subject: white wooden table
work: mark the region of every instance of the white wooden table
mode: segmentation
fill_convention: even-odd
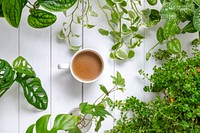
[[[56,22],[52,27],[43,29],[34,29],[29,26],[28,25],[26,20],[28,15],[28,9],[26,8],[21,20],[20,28],[16,29],[11,27],[5,20],[0,18],[0,58],[5,59],[10,63],[17,57],[20,55],[26,58],[33,67],[38,77],[40,78],[49,98],[49,104],[47,110],[43,111],[39,111],[27,103],[27,102],[23,94],[22,88],[16,82],[0,99],[0,133],[25,133],[26,129],[32,124],[35,123],[38,118],[46,114],[52,114],[52,121],[58,113],[68,113],[73,108],[78,106],[82,101],[86,101],[92,104],[98,96],[102,93],[99,88],[99,84],[103,84],[108,88],[113,88],[112,79],[109,77],[119,71],[126,80],[126,89],[125,93],[119,92],[114,93],[110,98],[117,99],[124,99],[128,96],[135,96],[144,101],[147,101],[155,95],[143,92],[143,89],[145,82],[138,73],[138,69],[142,69],[146,72],[152,72],[152,68],[155,64],[155,60],[151,59],[147,63],[145,60],[145,53],[156,43],[155,32],[157,27],[141,30],[146,37],[144,41],[140,47],[135,49],[136,54],[135,58],[125,62],[119,61],[114,61],[109,58],[110,49],[113,43],[111,39],[100,35],[97,30],[98,28],[106,26],[106,22],[103,14],[99,10],[95,10],[99,13],[99,17],[95,19],[91,18],[92,23],[96,24],[96,27],[92,29],[85,29],[80,26],[75,28],[76,31],[82,35],[79,39],[74,40],[74,43],[80,45],[84,48],[94,48],[102,55],[105,62],[105,68],[103,73],[99,80],[91,84],[81,84],[73,78],[69,72],[57,69],[57,65],[60,63],[64,63],[69,61],[73,54],[68,48],[67,42],[58,41],[57,37],[57,33],[62,27],[62,22],[67,21],[62,13],[58,13],[58,18]],[[102,124],[102,129],[98,132],[102,133],[104,130],[112,128],[113,124],[114,124],[113,119],[108,117]],[[184,36],[181,41],[189,44],[189,39],[196,37],[195,36]],[[149,6],[143,2],[143,8]],[[117,112],[112,112],[113,116],[117,116]],[[93,133],[94,126],[88,133]],[[186,51],[189,46],[185,46]]]

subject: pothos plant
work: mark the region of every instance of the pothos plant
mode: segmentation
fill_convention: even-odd
[[[41,117],[37,120],[36,124],[31,125],[27,130],[26,133],[56,133],[60,130],[64,130],[69,132],[70,133],[81,133],[81,131],[79,128],[79,127],[86,118],[88,123],[83,124],[87,126],[90,122],[94,121],[96,122],[96,126],[95,131],[96,133],[100,129],[102,121],[108,116],[112,116],[106,109],[106,105],[110,104],[112,101],[109,97],[109,95],[113,92],[118,90],[123,91],[124,91],[125,84],[125,80],[124,79],[118,71],[116,75],[117,76],[112,76],[114,86],[111,90],[107,90],[107,89],[104,85],[100,85],[100,89],[102,90],[103,94],[99,97],[96,99],[94,103],[90,104],[87,102],[80,103],[79,108],[81,112],[81,114],[80,116],[76,116],[71,114],[61,114],[57,115],[54,121],[53,127],[49,130],[48,129],[48,123],[51,115],[45,115]],[[91,115],[91,119],[90,117],[89,119],[85,117],[87,115]]]
[[[68,9],[75,4],[77,0],[37,0],[33,3],[30,2],[32,1],[24,0],[0,0],[0,17],[4,17],[10,25],[17,28],[19,26],[20,22],[24,7],[30,8],[29,9],[30,15],[29,15],[27,20],[29,25],[34,28],[44,28],[49,26],[53,24],[56,20],[56,15],[55,15],[50,12],[60,12],[64,11]],[[39,8],[42,7],[44,8]]]
[[[158,12],[154,10],[149,14],[147,19],[144,13],[139,11],[138,7],[142,5],[140,0],[106,0],[102,1],[98,0],[92,3],[98,5],[99,10],[101,10],[105,17],[107,23],[106,27],[102,28],[98,27],[98,31],[101,35],[110,37],[114,40],[111,49],[110,57],[113,59],[125,60],[134,57],[135,53],[134,48],[140,46],[144,37],[140,31],[140,26],[146,26],[146,22],[148,22],[148,25],[155,25],[161,19],[158,16]],[[87,28],[93,28],[96,26],[90,22],[90,17],[98,17],[98,13],[94,10],[90,0],[77,0],[76,4],[73,11],[69,12],[65,12],[65,16],[68,18],[72,18],[70,22],[64,22],[63,27],[58,34],[59,39],[67,39],[70,49],[76,51],[81,47],[77,45],[74,45],[70,38],[77,37],[81,36],[73,31],[73,25],[79,24]],[[145,23],[141,19],[146,18]],[[82,10],[82,3],[85,6]]]
[[[150,49],[146,55],[146,59],[148,60],[150,58],[151,54],[151,50],[152,50],[159,45],[165,44],[166,46],[166,50],[162,51],[163,50],[159,50],[159,52],[173,54],[178,54],[181,52],[181,48],[182,46],[181,41],[176,36],[181,35],[187,33],[198,33],[199,35],[196,39],[193,40],[194,43],[198,43],[200,42],[200,4],[199,0],[160,0],[161,6],[162,4],[160,11],[158,11],[155,9],[147,9],[143,11],[146,15],[148,19],[148,17],[151,13],[151,10],[156,10],[159,14],[156,16],[163,19],[160,19],[164,21],[164,25],[158,28],[157,31],[156,35],[157,39],[158,42]],[[148,3],[153,6],[157,4],[157,0],[147,0]]]
[[[144,76],[145,79],[149,80],[149,85],[145,86],[144,89],[145,92],[153,92],[158,93],[155,99],[147,103],[140,100],[133,96],[129,97],[125,100],[121,100],[111,103],[111,107],[118,108],[121,112],[121,118],[117,122],[116,126],[114,128],[107,132],[111,133],[122,132],[131,132],[142,133],[146,132],[151,133],[161,133],[166,132],[175,133],[182,132],[187,133],[196,133],[200,132],[200,74],[200,64],[199,66],[200,58],[200,53],[196,51],[193,57],[187,57],[185,52],[182,52],[175,57],[169,56],[166,60],[160,67],[156,66],[153,69],[153,74],[149,76],[142,70],[139,71],[140,74]]]
[[[20,56],[14,60],[12,66],[6,61],[2,59],[0,59],[0,97],[2,97],[5,93],[11,86],[15,81],[19,83],[22,87],[24,92],[24,95],[28,102],[35,107],[39,109],[45,110],[47,108],[48,104],[48,97],[45,91],[42,86],[40,79],[37,77],[35,72],[29,63],[22,57]]]

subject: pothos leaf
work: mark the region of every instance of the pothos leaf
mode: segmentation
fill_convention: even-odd
[[[118,59],[123,60],[128,59],[128,56],[124,50],[119,49],[119,50],[116,51],[115,55]]]
[[[78,51],[79,50],[81,46],[78,46],[70,44],[70,49],[73,51]]]
[[[36,28],[44,28],[49,26],[53,24],[56,20],[57,19],[55,15],[49,12],[43,10],[37,9],[30,9],[30,15],[28,17],[28,23],[31,27]]]
[[[196,30],[200,31],[200,7],[199,7],[194,14],[193,19],[193,24]]]
[[[24,92],[24,94],[28,102],[32,105],[39,109],[45,110],[47,108],[48,104],[48,97],[45,91],[42,87],[40,79],[36,77],[31,77],[26,75],[27,76],[22,76],[25,74],[20,73],[17,73],[17,76],[16,81],[22,85]]]
[[[78,0],[38,0],[39,5],[40,5],[44,8],[50,11],[64,11],[68,9],[73,6],[76,2]]]
[[[18,72],[19,73],[20,73],[30,76],[36,76],[35,72],[31,66],[27,61],[26,59],[25,59],[21,56],[20,56],[13,61],[13,66],[14,70]]]
[[[81,131],[75,128],[77,128],[76,123],[81,120],[80,119],[78,116],[74,116],[67,114],[61,114],[57,116],[56,117],[54,121],[54,125],[53,128],[49,131],[47,128],[49,120],[51,115],[45,115],[41,117],[37,120],[36,124],[31,125],[26,131],[26,133],[33,133],[33,128],[36,127],[36,133],[57,133],[58,130],[71,130],[76,129],[76,131]],[[76,132],[79,133],[81,132]]]
[[[12,68],[7,61],[0,59],[0,97],[8,90],[13,83],[14,81],[14,77],[15,73],[12,69]]]
[[[14,27],[16,27],[16,29],[19,25],[21,17],[22,10],[25,5],[27,1],[28,0],[3,0],[2,3],[2,8],[3,14],[8,23]]]

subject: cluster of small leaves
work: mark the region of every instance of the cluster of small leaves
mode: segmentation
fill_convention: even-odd
[[[69,11],[64,12],[65,17],[70,19],[69,23],[68,21],[63,23],[63,27],[58,33],[58,38],[62,40],[67,40],[68,42],[69,48],[73,51],[77,51],[82,46],[73,44],[72,39],[73,38],[78,38],[81,36],[73,31],[73,26],[80,25],[84,26],[85,27],[90,29],[96,26],[94,25],[89,23],[89,17],[98,17],[98,13],[97,13],[93,10],[93,6],[91,5],[90,0],[77,0],[77,3],[74,8],[71,12]],[[82,8],[84,4],[84,8],[82,10]]]
[[[23,57],[20,56],[14,60],[13,63],[13,67],[11,67],[11,66],[7,61],[0,59],[0,97],[7,91],[14,82],[15,81],[17,81],[22,87],[24,91],[24,95],[29,103],[39,109],[45,110],[47,108],[48,104],[48,98],[46,93],[41,84],[41,82],[40,80],[36,75],[32,67],[31,66]]]
[[[79,108],[81,112],[81,115],[79,116],[75,116],[71,114],[60,114],[55,118],[53,128],[50,130],[48,130],[47,126],[49,121],[50,115],[47,115],[43,116],[37,120],[36,124],[31,125],[27,130],[26,133],[34,133],[34,130],[37,133],[42,133],[46,132],[51,133],[57,133],[57,131],[61,130],[65,130],[69,132],[70,133],[81,133],[81,130],[78,128],[81,126],[87,126],[90,122],[94,121],[96,122],[96,126],[95,131],[96,133],[100,129],[102,121],[108,116],[113,116],[106,110],[106,106],[108,105],[112,105],[110,104],[114,102],[109,98],[110,93],[111,93],[118,90],[123,91],[125,86],[125,80],[118,71],[116,75],[117,76],[112,76],[113,82],[113,83],[115,86],[114,88],[109,91],[107,89],[104,85],[100,85],[100,89],[103,93],[100,97],[96,99],[96,101],[92,104],[90,104],[87,102],[80,103]],[[84,123],[84,125],[80,125],[82,124],[82,122],[86,119],[88,123]],[[91,115],[91,118],[86,118],[86,117],[87,115]],[[34,127],[36,127],[35,130],[34,129]]]
[[[149,85],[144,87],[144,91],[149,92],[158,92],[163,95],[155,97],[156,99],[149,102],[148,103],[141,101],[134,97],[129,97],[125,100],[116,101],[111,104],[111,107],[118,108],[121,112],[121,117],[114,128],[107,132],[111,133],[122,132],[133,132],[137,133],[146,132],[150,133],[171,132],[185,132],[196,133],[200,132],[200,72],[200,64],[199,66],[200,58],[199,53],[197,53],[196,56],[188,58],[188,57],[180,55],[179,57],[170,58],[166,60],[167,61],[161,65],[163,66],[153,68],[154,71],[152,75],[145,74],[141,69],[140,73],[150,81]]]
[[[155,19],[159,20],[161,17],[164,21],[164,26],[157,29],[157,31],[156,35],[158,43],[150,49],[148,53],[147,52],[146,57],[147,61],[149,59],[151,55],[150,51],[160,44],[166,44],[167,51],[171,54],[173,55],[178,54],[182,51],[181,48],[182,47],[181,42],[176,36],[176,35],[188,33],[192,33],[199,32],[200,30],[200,26],[199,28],[200,22],[200,7],[198,0],[160,0],[162,7],[160,11],[156,11],[157,13],[157,18],[155,15]],[[155,5],[157,2],[157,0],[150,0],[148,1],[150,5]],[[188,24],[181,26],[183,22]],[[147,9],[145,11],[147,12],[151,9]],[[195,39],[199,41],[199,38]],[[150,10],[154,10],[156,9],[152,9]]]
[[[139,33],[139,29],[142,24],[142,19],[143,15],[138,11],[138,6],[137,8],[138,3],[141,7],[141,1],[139,0],[134,1],[130,0],[105,0],[106,2],[105,4],[101,4],[98,0],[98,4],[103,13],[105,14],[108,26],[108,29],[99,28],[98,30],[100,34],[106,36],[110,36],[113,38],[114,42],[110,56],[113,59],[124,60],[129,59],[134,57],[135,53],[133,50],[135,47],[139,47],[141,44],[144,37]],[[124,46],[128,47],[127,48],[126,50],[123,46]]]
[[[61,11],[65,11],[75,4],[77,0],[50,0],[52,1],[46,0],[37,0],[33,5],[30,1],[26,0],[0,0],[0,17],[4,17],[10,25],[16,28],[18,28],[18,27],[20,23],[22,13],[25,6],[29,8],[30,10],[30,15],[29,15],[27,20],[29,25],[34,28],[44,28],[49,26],[53,24],[56,20],[56,15],[55,15],[50,12],[49,11],[56,12]],[[40,9],[40,7],[41,5],[44,9]],[[48,11],[43,10],[45,9],[48,10]]]
[[[105,36],[109,36],[113,38],[114,42],[111,49],[110,57],[113,59],[126,60],[134,57],[135,53],[133,50],[135,47],[139,47],[142,42],[143,37],[144,36],[139,33],[139,27],[143,24],[142,21],[143,14],[139,13],[137,5],[139,4],[140,6],[141,4],[140,0],[133,1],[131,0],[107,0],[103,1],[97,0],[97,3],[100,10],[104,13],[107,23],[107,27],[108,29],[103,28],[99,28],[98,31],[101,35]],[[81,46],[74,45],[72,44],[70,36],[71,37],[79,37],[79,35],[75,34],[72,29],[73,24],[80,24],[84,26],[84,27],[91,28],[95,27],[95,25],[89,23],[89,17],[87,16],[98,17],[98,14],[92,9],[92,5],[90,4],[90,0],[78,0],[78,3],[74,10],[67,15],[67,17],[71,17],[72,18],[70,22],[68,23],[64,22],[62,30],[58,33],[58,37],[61,39],[67,39],[71,50],[77,51],[80,47]],[[85,2],[82,16],[78,15],[79,10],[82,6],[81,2]],[[77,18],[75,21],[75,17]]]

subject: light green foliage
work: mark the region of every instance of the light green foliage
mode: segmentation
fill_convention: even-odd
[[[41,82],[40,80],[36,75],[33,69],[29,63],[22,57],[20,56],[14,60],[13,63],[13,69],[9,64],[9,63],[4,60],[0,59],[0,97],[8,90],[13,83],[15,81],[16,81],[20,84],[21,84],[24,91],[24,94],[28,102],[35,107],[39,109],[45,110],[47,108],[48,104],[48,98],[46,93],[41,84]],[[16,74],[17,76],[14,75]]]
[[[114,40],[113,41],[112,49],[110,54],[112,59],[125,60],[133,58],[135,56],[135,52],[132,50],[136,47],[139,47],[142,42],[143,36],[139,31],[139,27],[143,25],[142,19],[143,15],[139,12],[138,8],[141,4],[140,0],[139,1],[125,0],[107,0],[103,1],[97,0],[97,2],[93,4],[97,4],[99,9],[101,10],[105,17],[107,24],[104,28],[98,28],[98,32],[102,35],[105,36],[110,37]],[[90,17],[98,17],[98,13],[93,9],[93,5],[91,4],[91,0],[77,0],[77,3],[74,10],[68,14],[65,14],[65,16],[71,18],[71,21],[67,23],[68,22],[63,22],[63,29],[58,33],[58,37],[61,39],[67,39],[70,49],[74,50],[73,49],[72,47],[76,46],[71,41],[71,37],[77,37],[74,32],[72,28],[73,25],[79,24],[85,27],[90,29],[94,27],[96,25],[89,23]],[[152,23],[157,23],[157,20],[154,20],[154,15],[158,15],[158,11],[152,10],[152,14],[150,16]],[[80,13],[79,8],[81,8],[84,1],[83,16],[77,15]],[[75,51],[79,48],[77,47],[78,48],[73,51]]]
[[[158,43],[149,50],[148,53],[160,44],[166,44],[167,51],[173,55],[175,54],[179,54],[181,52],[181,48],[182,46],[181,42],[176,36],[180,34],[188,33],[192,33],[199,32],[200,28],[199,29],[200,22],[199,11],[200,11],[198,3],[198,0],[167,0],[165,1],[160,1],[162,5],[162,6],[158,15],[154,15],[154,19],[160,20],[160,15],[164,22],[164,26],[158,28],[156,36],[158,41]],[[149,9],[145,9],[145,14],[148,14]],[[146,54],[149,56],[145,59],[149,60],[150,54]],[[183,22],[187,23],[185,24],[187,25],[182,25]],[[147,20],[147,24],[148,26],[148,22]],[[154,10],[155,9],[150,9],[152,10]]]
[[[184,52],[181,54],[179,54],[175,57],[167,56],[170,58],[166,58],[166,62],[165,62],[159,67],[155,66],[153,69],[153,74],[150,76],[140,69],[139,73],[145,77],[149,81],[149,85],[144,87],[144,91],[149,92],[155,92],[160,94],[153,100],[148,102],[148,103],[141,101],[134,96],[128,97],[124,100],[119,100],[111,103],[110,105],[113,109],[116,108],[121,112],[121,117],[117,121],[115,126],[110,130],[106,133],[115,133],[120,132],[129,133],[159,133],[166,132],[177,133],[181,132],[188,133],[196,133],[200,132],[200,113],[199,115],[200,107],[200,86],[199,82],[200,76],[199,72],[200,64],[199,66],[200,58],[198,51],[195,56],[188,58]],[[165,55],[165,53],[162,54]]]

